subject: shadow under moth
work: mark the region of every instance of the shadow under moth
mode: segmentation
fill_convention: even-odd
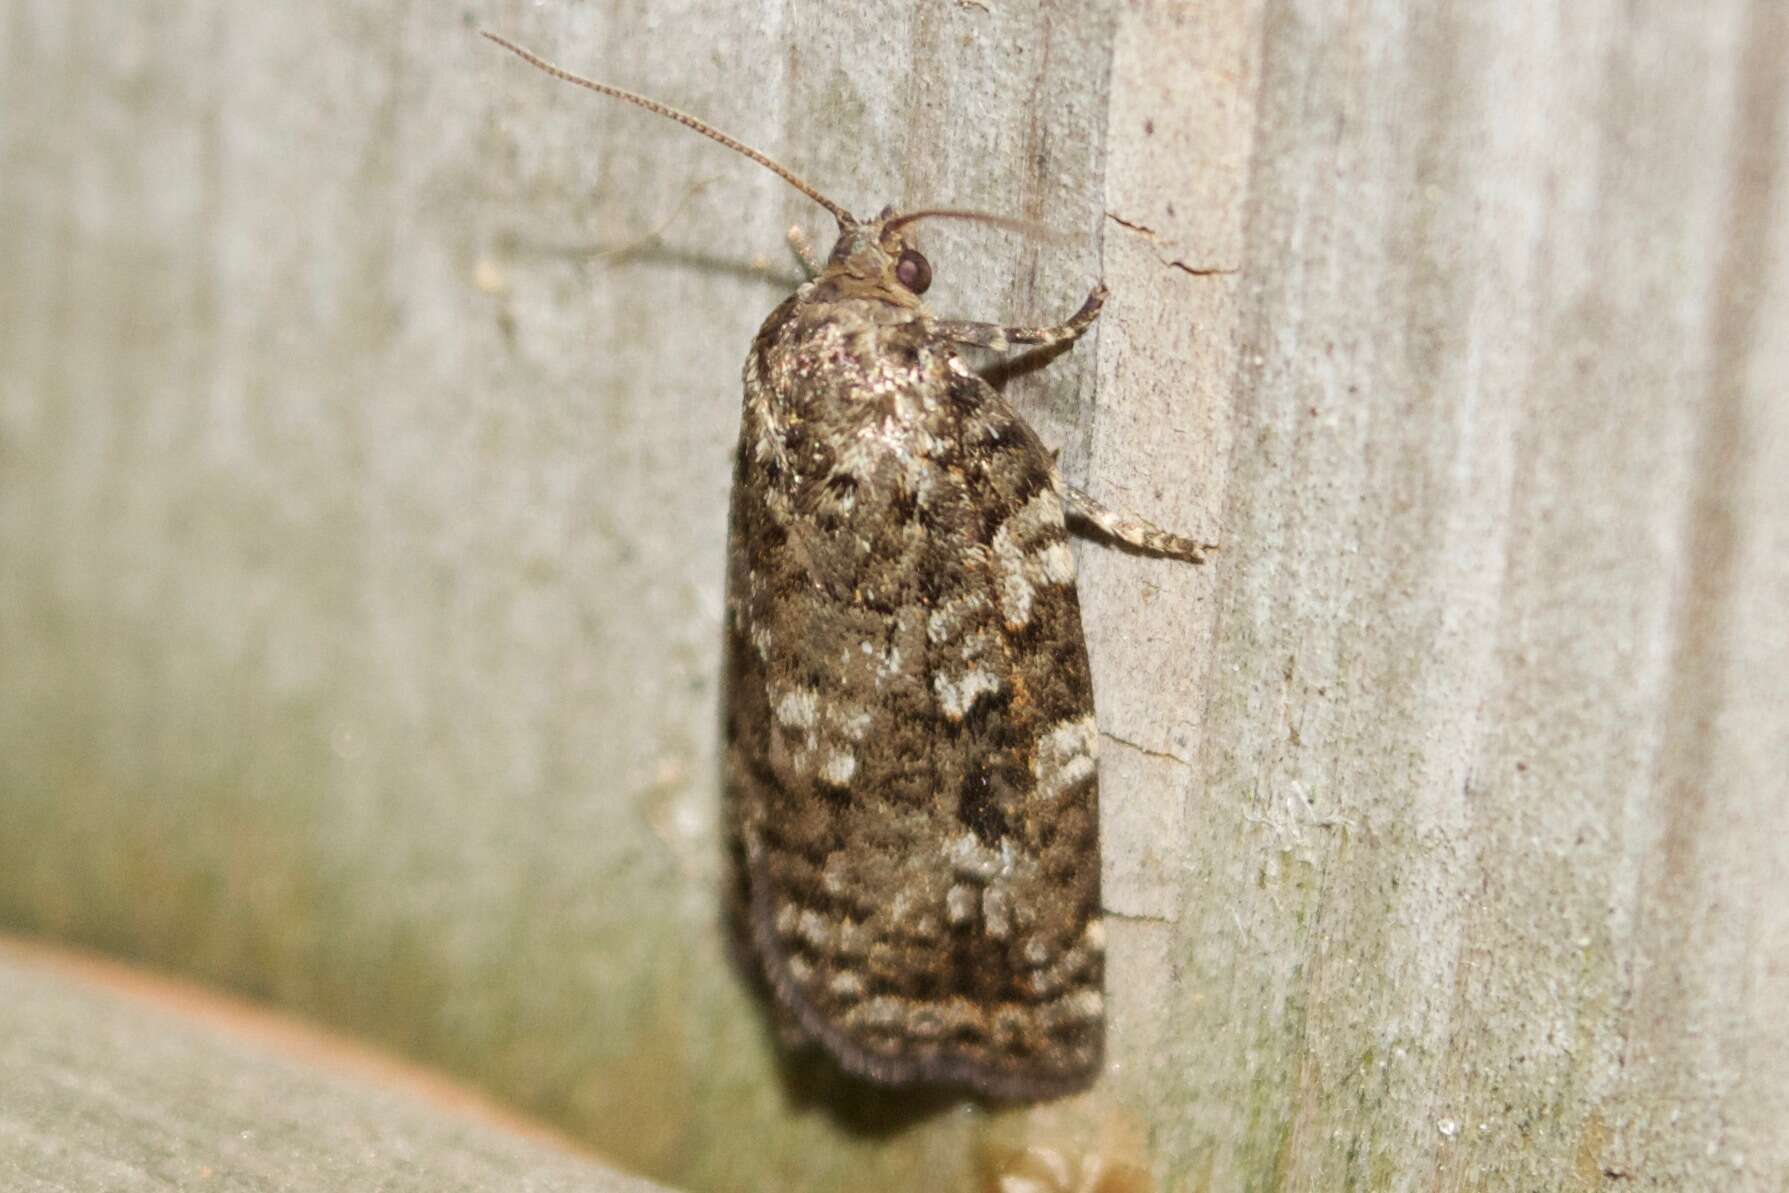
[[[811,276],[765,320],[745,360],[743,413],[732,489],[726,608],[725,827],[729,860],[728,911],[742,950],[768,986],[786,1040],[818,1043],[849,1073],[876,1083],[956,1085],[993,1099],[1040,1100],[1086,1088],[1101,1069],[1105,1022],[1094,704],[1065,515],[1140,549],[1197,563],[1206,547],[1101,505],[1063,480],[1050,453],[1002,395],[959,357],[957,348],[1067,347],[1096,321],[1106,292],[1100,285],[1068,321],[1050,327],[1007,327],[934,318],[922,302],[932,269],[911,238],[917,221],[957,217],[1020,226],[983,213],[928,209],[859,219],[766,156],[659,102],[574,75],[491,33],[484,35],[552,76],[676,120],[767,167],[836,218],[840,236],[823,264],[792,234]]]

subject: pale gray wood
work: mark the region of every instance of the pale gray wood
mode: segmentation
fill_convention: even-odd
[[[884,1141],[787,1102],[714,930],[716,674],[726,479],[744,345],[795,275],[781,235],[793,220],[824,240],[825,216],[774,178],[681,129],[534,75],[445,10],[99,8],[14,0],[0,26],[0,715],[0,921],[150,955],[443,1060],[587,1135],[628,1165],[691,1187],[909,1188],[922,1171],[954,1180],[1029,1145],[1147,1167],[1165,1188],[1781,1188],[1789,1178],[1789,792],[1789,454],[1783,6],[1762,0],[1689,5],[1000,4],[504,4],[471,16],[579,70],[662,97],[765,149],[853,210],[925,202],[990,207],[1063,230],[1061,246],[942,225],[932,239],[938,308],[975,319],[1061,316],[1101,274],[1115,294],[1095,338],[1014,387],[1079,484],[1222,549],[1202,570],[1084,544],[1079,553],[1102,720],[1114,1065],[1086,1100],[990,1121],[945,1113]]]
[[[389,1193],[572,1193],[651,1193],[664,1187],[613,1172],[555,1143],[492,1122],[445,1098],[432,1098],[342,1065],[340,1055],[306,1055],[236,1021],[183,1014],[177,1002],[159,1001],[90,978],[92,965],[75,968],[0,942],[0,1069],[6,1077],[0,1104],[0,1186],[12,1193],[140,1193],[185,1189],[233,1193],[321,1193],[373,1189]]]
[[[1138,821],[1129,923],[1114,936],[1138,1012],[1117,1043],[1142,1064],[1160,1167],[1204,1188],[1781,1188],[1789,1178],[1789,973],[1783,896],[1789,893],[1789,637],[1789,429],[1783,157],[1789,23],[1780,4],[1691,6],[1244,5],[1197,19],[1179,5],[1132,6],[1119,36],[1108,163],[1108,274],[1120,293],[1151,293],[1137,320],[1155,358],[1142,369],[1102,339],[1102,411],[1135,395],[1134,410],[1094,455],[1095,476],[1135,467],[1139,493],[1184,491],[1196,524],[1215,524],[1229,548],[1216,568],[1196,579],[1100,555],[1086,579],[1102,678],[1150,677],[1104,705],[1115,769],[1149,779],[1165,809],[1127,810],[1144,785],[1107,786],[1112,818]],[[1175,263],[1242,272],[1194,278]]]

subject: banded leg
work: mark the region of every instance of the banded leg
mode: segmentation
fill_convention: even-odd
[[[1080,309],[1064,323],[1051,327],[1036,328],[1012,327],[965,321],[939,321],[932,325],[938,334],[954,342],[979,346],[996,351],[1005,351],[1014,346],[1047,346],[1071,342],[1079,338],[1098,317],[1108,292],[1102,282],[1094,288]]]
[[[1217,550],[1216,544],[1201,544],[1185,537],[1168,532],[1133,514],[1111,510],[1081,489],[1065,485],[1066,508],[1069,513],[1091,523],[1106,535],[1147,552],[1195,563],[1203,562],[1205,552]]]

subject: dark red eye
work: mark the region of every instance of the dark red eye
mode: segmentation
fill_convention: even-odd
[[[895,275],[898,282],[916,295],[922,294],[929,288],[932,278],[932,273],[930,265],[926,258],[917,251],[910,248],[902,250],[895,268]]]

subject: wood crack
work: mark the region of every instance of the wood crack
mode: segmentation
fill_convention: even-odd
[[[1195,277],[1229,276],[1240,272],[1240,266],[1220,265],[1200,265],[1192,264],[1183,259],[1157,256],[1161,264]],[[1127,219],[1112,211],[1106,211],[1105,217],[1124,228],[1159,244],[1161,238],[1153,228],[1143,223]]]
[[[1194,765],[1192,761],[1175,753],[1153,749],[1105,730],[1100,730],[1100,736],[1149,757],[1173,761],[1190,768]]]

